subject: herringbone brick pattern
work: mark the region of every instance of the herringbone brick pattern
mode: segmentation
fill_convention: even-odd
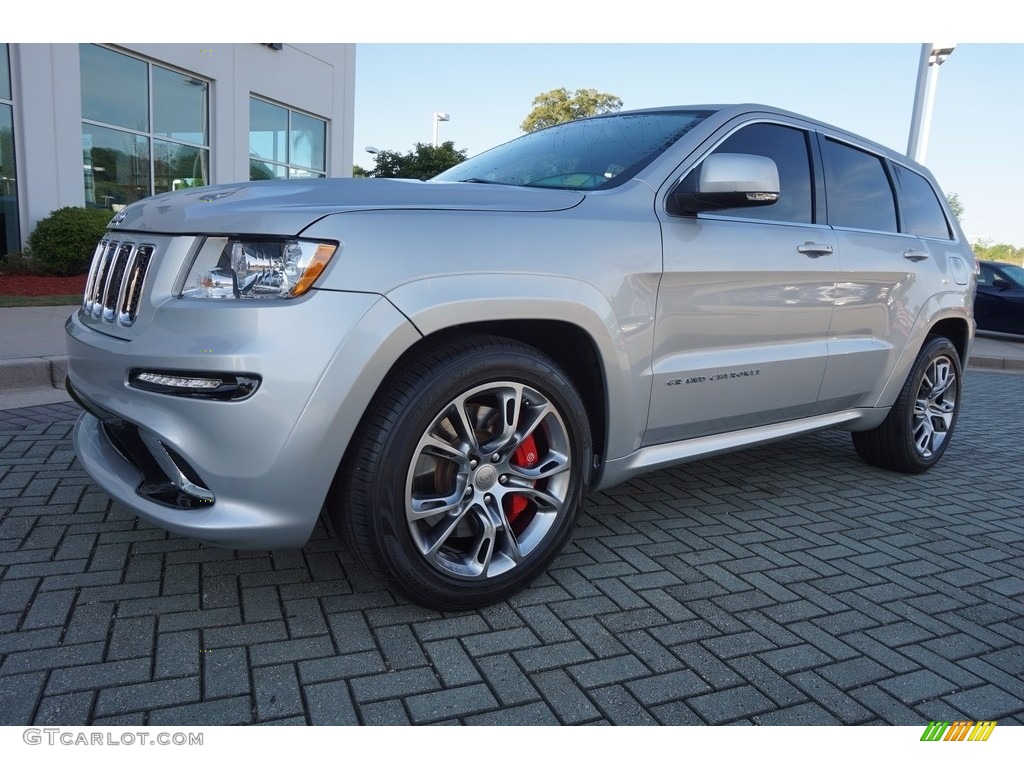
[[[832,432],[687,465],[592,495],[575,537],[553,568],[531,588],[505,603],[469,614],[441,614],[411,605],[358,567],[322,524],[302,551],[234,552],[207,548],[141,523],[92,485],[75,460],[69,439],[75,410],[69,405],[0,412],[0,724],[420,724],[726,724],[909,724],[958,719],[1024,723],[1024,411],[1024,377],[971,371],[957,437],[938,469],[912,478],[869,468],[858,461],[846,433]]]

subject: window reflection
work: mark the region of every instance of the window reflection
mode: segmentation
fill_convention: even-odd
[[[139,131],[149,131],[148,107],[149,95],[146,63],[123,54],[94,45],[84,44],[80,46],[82,118],[89,120]]]
[[[15,169],[15,160],[12,106],[0,102],[0,256],[20,251],[20,238],[17,187],[17,175]]]
[[[199,79],[154,66],[153,71],[153,109],[154,133],[165,137],[195,144],[207,144],[207,121],[208,83]]]
[[[262,180],[276,178],[307,178],[324,177],[326,169],[326,121],[253,97],[250,101],[250,180]]]
[[[20,251],[20,231],[13,123],[12,89],[10,80],[9,51],[7,44],[0,44],[0,256]]]
[[[90,206],[116,209],[152,194],[208,184],[210,163],[209,136],[209,82],[96,45],[82,44],[79,49],[81,62],[83,167],[86,204]]]
[[[95,207],[109,208],[128,204],[151,194],[149,140],[144,136],[97,126],[83,125],[83,162],[85,182],[86,204]]]

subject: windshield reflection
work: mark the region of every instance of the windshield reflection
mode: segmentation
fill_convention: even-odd
[[[712,113],[707,111],[658,111],[660,112],[612,114],[565,123],[528,134],[476,156],[434,177],[431,181],[486,183],[564,189],[589,190],[616,186],[630,178]]]

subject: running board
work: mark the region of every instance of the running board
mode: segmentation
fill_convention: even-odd
[[[799,435],[839,426],[864,418],[863,410],[852,409],[843,411],[781,423],[642,448],[626,457],[605,462],[599,479],[593,488],[602,489],[610,487],[637,475],[689,461],[697,460],[743,448],[749,448]]]

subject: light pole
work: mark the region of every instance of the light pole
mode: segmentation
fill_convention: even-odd
[[[438,126],[440,122],[445,122],[450,121],[450,114],[443,112],[435,112],[433,122],[433,147],[437,148],[439,146],[438,131]]]
[[[953,52],[956,44],[940,44],[932,43],[922,45],[907,153],[911,157],[918,162],[923,163],[925,159],[938,75],[938,68]]]

